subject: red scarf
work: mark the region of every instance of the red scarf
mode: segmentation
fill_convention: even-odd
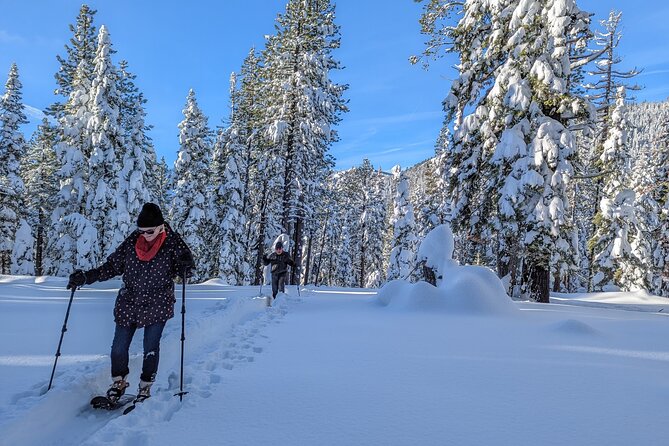
[[[167,230],[164,230],[153,240],[149,242],[143,235],[139,235],[135,246],[135,250],[139,260],[147,262],[154,258],[157,253],[158,252],[167,236]]]

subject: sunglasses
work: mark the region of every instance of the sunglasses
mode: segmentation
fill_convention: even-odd
[[[138,229],[139,234],[145,234],[150,235],[154,234],[157,230],[157,228],[153,228],[153,229],[144,230]]]

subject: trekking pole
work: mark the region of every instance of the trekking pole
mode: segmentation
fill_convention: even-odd
[[[186,311],[185,306],[186,284],[186,268],[184,267],[182,279],[183,288],[182,289],[182,307],[181,311],[182,319],[181,345],[180,386],[180,391],[173,396],[179,396],[181,402],[184,395],[188,393],[183,391],[184,365],[184,355],[185,333],[185,317]]]
[[[422,262],[418,262],[413,268],[402,280],[406,280],[409,279],[416,269],[420,266]]]
[[[55,356],[55,359],[48,387],[47,392],[51,389],[54,376],[59,356],[61,356],[61,348],[65,332],[67,331],[67,324],[74,295],[76,290],[76,286],[72,288],[72,289],[64,321],[61,332],[60,338]]]

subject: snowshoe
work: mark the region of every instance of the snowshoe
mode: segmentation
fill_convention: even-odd
[[[114,401],[103,395],[99,396],[95,396],[90,402],[91,406],[96,409],[102,409],[111,411],[119,409],[124,406],[133,401],[137,396],[129,394],[125,394],[120,397]]]
[[[113,377],[113,382],[107,391],[105,396],[97,396],[92,399],[90,403],[94,408],[98,409],[115,410],[134,400],[135,396],[133,395],[125,395],[125,391],[129,385],[129,384],[124,377]]]
[[[125,415],[129,413],[134,410],[137,404],[143,402],[150,397],[150,388],[153,383],[151,382],[140,381],[140,383],[137,395],[130,405],[124,410],[123,414]]]
[[[113,377],[113,383],[107,391],[106,395],[109,400],[113,402],[118,401],[125,393],[125,391],[129,384],[125,379],[127,377]]]

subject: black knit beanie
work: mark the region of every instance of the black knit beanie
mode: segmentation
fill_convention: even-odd
[[[146,228],[159,226],[165,222],[161,211],[158,205],[151,203],[145,203],[138,217],[137,224],[138,227],[142,228],[142,227]]]

